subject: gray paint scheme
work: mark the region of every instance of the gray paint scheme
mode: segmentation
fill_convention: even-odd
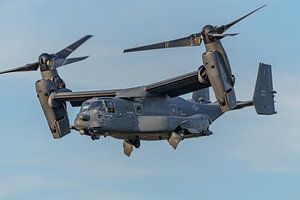
[[[99,101],[113,101],[115,106],[115,113],[109,113],[97,109],[93,109],[79,112],[75,120],[74,125],[75,129],[84,135],[90,135],[95,139],[100,137],[100,135],[113,137],[127,141],[124,148],[125,155],[131,155],[126,149],[132,149],[129,145],[134,145],[135,141],[140,140],[168,140],[172,147],[176,148],[178,144],[178,138],[191,138],[211,135],[212,133],[209,129],[210,125],[224,113],[217,102],[213,103],[200,101],[189,100],[179,97],[171,98],[167,96],[149,97],[128,99],[128,98],[111,97],[109,98],[101,97],[90,99],[85,102],[91,103]],[[263,89],[263,97],[257,97],[255,101],[238,101],[236,106],[233,110],[241,109],[249,106],[262,107],[265,109],[256,110],[258,114],[267,115],[276,113],[274,109],[274,93],[272,85],[271,87],[272,80],[270,66],[261,63],[259,67],[258,75],[254,94],[260,93]],[[202,89],[194,92],[202,94],[204,98],[207,98],[207,90]],[[136,105],[138,105],[142,108],[142,112],[137,112]],[[90,116],[89,120],[83,120],[83,115]],[[266,95],[271,98],[265,99]]]
[[[272,82],[271,66],[260,63],[253,100],[245,101],[236,101],[234,89],[234,80],[228,58],[220,40],[227,36],[233,36],[237,34],[223,34],[227,29],[238,22],[263,7],[261,7],[239,19],[231,23],[219,27],[208,25],[204,27],[201,33],[194,34],[188,37],[167,42],[130,49],[125,52],[174,47],[200,45],[203,39],[206,50],[203,54],[203,65],[196,71],[148,85],[125,89],[93,91],[73,92],[67,88],[64,82],[58,74],[57,68],[61,66],[86,59],[88,57],[67,58],[70,54],[91,37],[91,35],[87,35],[55,54],[41,54],[38,62],[0,72],[0,74],[15,72],[40,70],[42,79],[36,82],[36,91],[50,129],[54,138],[60,138],[70,133],[72,129],[78,131],[80,134],[90,136],[93,140],[108,136],[124,140],[123,145],[125,155],[130,156],[134,146],[139,149],[141,140],[167,140],[174,150],[183,139],[212,135],[209,129],[210,125],[224,113],[228,111],[240,109],[250,106],[254,106],[258,114],[266,115],[275,114],[274,99],[274,94]],[[82,106],[75,119],[74,125],[70,127],[66,106],[68,100],[72,106]],[[208,87],[213,89],[217,102],[211,104]],[[191,101],[178,96],[193,92]]]
[[[259,69],[259,71],[257,76],[257,80],[255,88],[255,92],[253,98],[253,103],[257,113],[259,114],[263,114],[268,115],[276,114],[274,103],[274,96],[277,92],[273,90],[272,75],[271,66],[269,65],[260,64]]]
[[[203,104],[211,103],[210,98],[209,88],[206,88],[199,90],[192,93],[192,100],[197,103],[205,103]]]

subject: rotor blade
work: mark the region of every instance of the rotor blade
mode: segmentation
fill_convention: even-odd
[[[87,35],[83,37],[77,41],[60,51],[55,54],[55,56],[59,57],[60,58],[65,58],[67,57],[80,46],[86,41],[94,35]]]
[[[201,43],[202,38],[200,33],[196,34],[194,34],[187,37],[182,38],[174,40],[164,42],[160,43],[153,44],[139,47],[127,49],[124,50],[123,53],[139,51],[150,50],[168,48],[180,47],[191,46],[199,46]]]
[[[249,16],[261,9],[267,6],[268,5],[264,5],[260,7],[251,12],[240,18],[232,22],[225,25],[223,25],[219,27],[218,26],[218,31],[219,33],[223,33],[224,32],[237,23]]]
[[[84,57],[68,58],[69,59],[61,58],[57,58],[54,63],[54,66],[51,66],[51,68],[56,68],[66,65],[80,61],[85,59],[89,57],[90,56],[82,56]]]
[[[0,72],[0,74],[2,74],[14,72],[22,72],[31,71],[35,71],[37,70],[39,66],[38,62],[35,63],[29,64],[28,64],[24,66],[14,68],[4,71]]]
[[[228,36],[234,36],[238,35],[238,33],[226,34],[212,33],[208,33],[208,36],[218,39],[221,39]]]

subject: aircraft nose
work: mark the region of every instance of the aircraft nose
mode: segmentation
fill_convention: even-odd
[[[90,121],[90,115],[88,114],[82,114],[78,117],[82,120],[85,121]]]
[[[88,128],[89,126],[89,122],[91,118],[92,117],[88,114],[86,113],[83,113],[79,114],[76,118],[74,123],[74,127],[78,130],[84,130]]]

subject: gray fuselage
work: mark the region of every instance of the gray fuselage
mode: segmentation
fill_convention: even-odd
[[[172,132],[183,132],[186,138],[204,136],[210,134],[209,125],[218,117],[222,114],[222,112],[218,104],[201,104],[178,97],[173,98],[165,97],[157,97],[133,99],[128,99],[118,98],[94,98],[84,102],[80,111],[77,115],[74,124],[76,130],[85,135],[95,134],[107,136],[110,136],[121,139],[128,138],[137,138],[143,140],[156,140],[167,139]]]

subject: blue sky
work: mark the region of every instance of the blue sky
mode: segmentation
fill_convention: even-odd
[[[36,61],[40,53],[57,51],[86,34],[96,35],[73,54],[74,56],[91,55],[88,60],[58,69],[60,74],[66,82],[68,87],[74,90],[85,90],[119,88],[141,85],[157,81],[197,69],[201,64],[201,55],[204,47],[163,50],[124,55],[121,50],[133,46],[183,37],[201,30],[202,26],[209,23],[217,25],[227,23],[265,3],[269,6],[234,27],[229,32],[239,32],[238,36],[224,39],[223,44],[227,50],[236,80],[237,97],[242,100],[251,100],[259,62],[265,62],[273,65],[274,88],[278,91],[276,106],[279,114],[272,116],[257,116],[252,108],[226,114],[212,125],[211,129],[215,134],[209,137],[187,140],[181,143],[177,151],[173,151],[167,142],[142,142],[141,149],[135,150],[129,159],[122,154],[122,141],[109,138],[94,141],[74,133],[59,140],[53,140],[48,128],[35,93],[34,82],[40,78],[39,72],[11,74],[0,77],[1,104],[0,167],[0,199],[79,199],[200,199],[228,199],[232,200],[249,199],[263,200],[296,199],[300,196],[299,186],[300,182],[300,134],[299,127],[300,71],[298,65],[299,40],[300,29],[298,23],[300,2],[291,0],[285,1],[274,0],[260,1],[217,0],[205,1],[194,0],[188,1],[167,0],[162,2],[157,0],[147,1],[98,1],[94,0],[78,2],[67,0],[62,1],[24,0],[0,0],[1,70]],[[70,118],[74,117],[76,108],[70,111]]]

